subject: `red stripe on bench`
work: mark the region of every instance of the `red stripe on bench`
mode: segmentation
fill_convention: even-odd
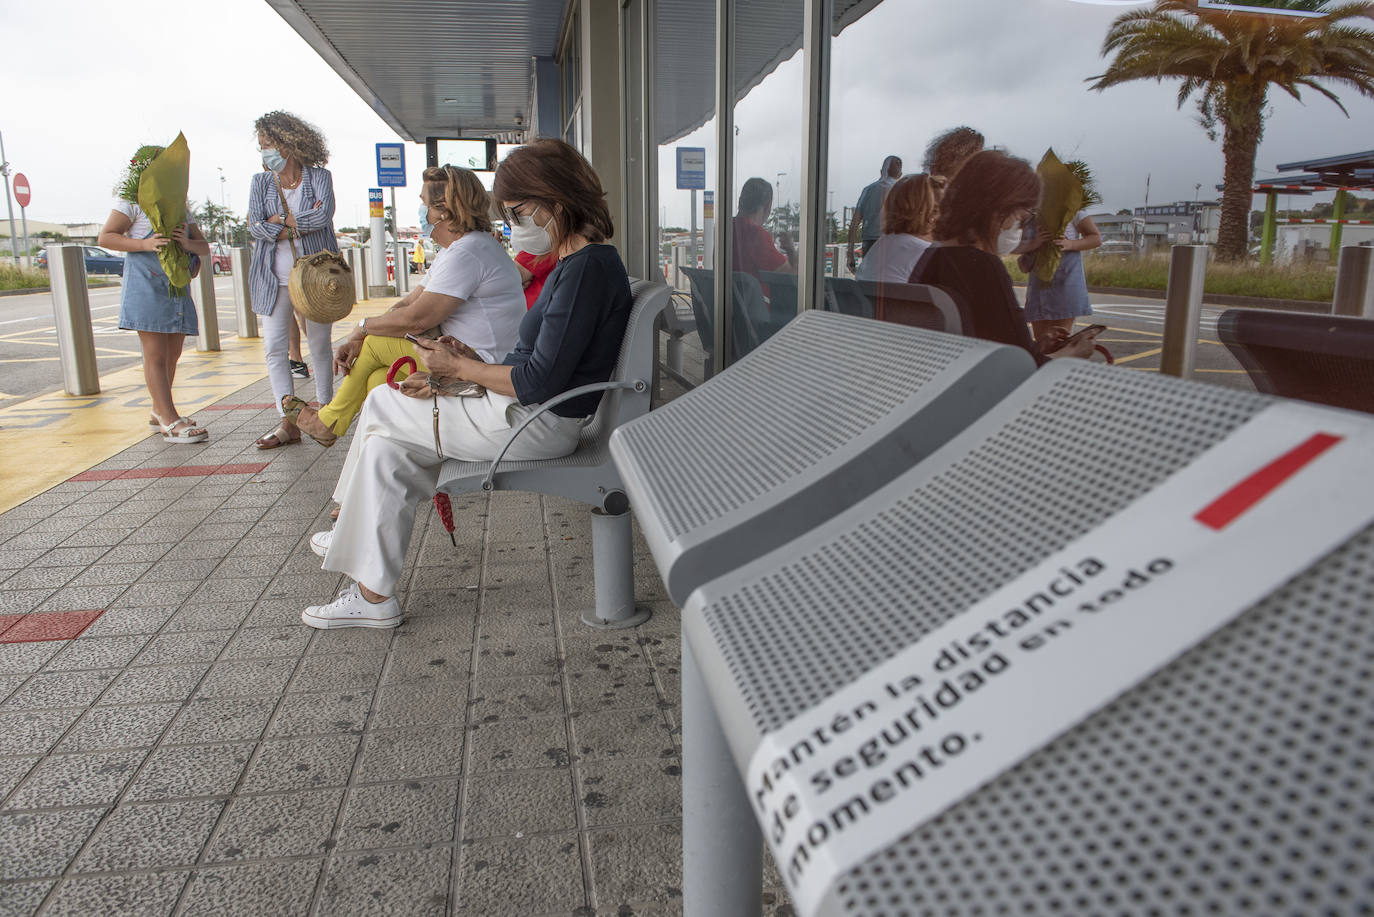
[[[103,613],[104,609],[93,609],[67,612],[33,613],[16,616],[18,620],[0,632],[0,644],[38,642],[73,639],[78,636]]]
[[[207,476],[227,474],[255,474],[267,468],[268,464],[264,462],[215,465],[187,465],[181,466],[125,469],[93,470],[81,473],[67,480],[72,482],[103,481],[122,479],[144,479],[191,476]]]
[[[1261,468],[1237,484],[1195,515],[1197,521],[1215,530],[1220,531],[1259,502],[1304,467],[1330,448],[1341,441],[1344,437],[1323,433],[1313,435],[1303,443]]]

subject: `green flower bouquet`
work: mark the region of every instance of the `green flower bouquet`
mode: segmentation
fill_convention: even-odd
[[[1034,264],[1032,271],[1044,283],[1051,284],[1063,253],[1052,241],[1062,237],[1078,212],[1101,203],[1101,198],[1095,187],[1095,181],[1086,163],[1080,160],[1062,162],[1050,148],[1036,168],[1043,187],[1037,217],[1037,228],[1048,237],[1048,241],[1034,253]]]
[[[177,226],[187,221],[186,202],[189,184],[189,149],[183,134],[179,132],[172,144],[166,148],[150,145],[141,147],[134,155],[117,189],[119,196],[138,205],[150,221],[155,234],[171,239]],[[184,295],[189,288],[191,277],[191,258],[176,241],[171,241],[158,251],[159,261],[169,280],[169,293],[173,296]]]

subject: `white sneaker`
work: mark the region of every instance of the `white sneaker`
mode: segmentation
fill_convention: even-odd
[[[323,558],[326,554],[332,541],[333,533],[333,529],[316,533],[311,536],[310,543],[311,548],[314,553]]]
[[[300,616],[306,625],[320,629],[329,629],[347,627],[362,627],[385,628],[398,626],[403,620],[397,600],[391,597],[380,603],[371,603],[362,596],[358,585],[354,583],[342,591],[334,601],[327,605],[307,607]]]

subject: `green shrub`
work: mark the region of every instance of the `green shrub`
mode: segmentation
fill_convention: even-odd
[[[1330,301],[1334,296],[1336,271],[1321,265],[1261,265],[1256,263],[1226,264],[1213,261],[1207,265],[1205,292],[1216,295],[1230,295],[1289,300]],[[1169,255],[1161,255],[1139,258],[1090,255],[1083,260],[1088,285],[1092,287],[1166,291],[1168,278]],[[1003,259],[1014,282],[1024,282],[1027,276],[1017,269],[1014,256]]]
[[[11,263],[0,265],[0,290],[31,289],[41,289],[49,286],[49,279],[46,271],[16,267]]]

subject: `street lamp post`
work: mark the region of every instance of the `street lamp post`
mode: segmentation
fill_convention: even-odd
[[[221,241],[224,244],[228,245],[226,217],[227,217],[226,178],[222,167],[217,167],[220,174],[221,188],[221,203],[224,213],[221,214],[220,231]]]

